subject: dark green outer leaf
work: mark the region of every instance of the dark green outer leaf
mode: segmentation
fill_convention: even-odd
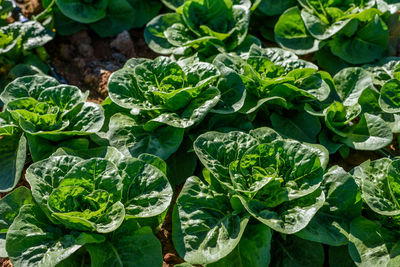
[[[13,192],[0,199],[0,214],[3,216],[0,220],[0,233],[6,233],[9,227],[12,223],[14,219],[18,214],[20,209],[23,205],[32,203],[32,196],[30,190],[23,186],[16,188]]]
[[[329,261],[329,266],[334,267],[356,267],[355,263],[353,261],[350,256],[347,245],[343,246],[330,246],[329,249],[329,257],[328,255]]]
[[[400,113],[400,81],[396,79],[393,79],[384,84],[380,91],[379,102],[379,104],[383,111],[389,113]]]
[[[374,88],[372,79],[368,72],[362,68],[356,67],[348,68],[344,69],[337,73],[334,77],[334,81],[336,85],[336,90],[338,94],[343,102],[343,105],[347,106],[351,106],[357,104],[359,98],[364,90],[369,88],[373,89]]]
[[[110,119],[109,130],[107,134],[110,141],[110,144],[118,149],[126,156],[132,156],[136,157],[143,153],[153,154],[165,160],[178,149],[183,139],[184,131],[183,129],[176,128],[168,126],[163,126],[151,131],[144,131],[143,126],[137,125],[135,120],[128,116],[121,114],[116,114]]]
[[[214,262],[228,255],[238,244],[244,231],[248,221],[248,216],[236,214],[232,208],[228,197],[224,194],[218,193],[203,183],[198,177],[190,177],[186,182],[175,205],[173,213],[173,242],[180,256],[184,258],[187,262],[195,264],[204,264]]]
[[[359,182],[361,186],[362,196],[363,199],[366,203],[374,212],[387,216],[394,216],[400,214],[399,195],[398,189],[399,185],[397,181],[398,177],[398,168],[399,160],[392,161],[386,158],[384,158],[374,161],[367,161],[353,169],[354,176]]]
[[[274,112],[270,117],[273,128],[277,131],[282,135],[299,141],[312,143],[316,143],[316,138],[319,133],[321,129],[321,125],[318,118],[314,116],[312,116],[305,112],[301,112],[291,117],[287,117],[281,116]]]
[[[323,246],[319,243],[304,240],[293,235],[284,236],[284,240],[282,237],[275,235],[274,238],[271,251],[272,257],[272,261],[270,266],[283,267],[307,267],[311,266],[318,267],[322,267],[324,263],[324,253]]]
[[[59,85],[58,81],[54,78],[47,76],[35,75],[33,76],[27,76],[19,78],[8,84],[0,96],[0,99],[6,104],[14,100],[24,97],[32,97],[37,99],[44,88],[52,87]]]
[[[299,7],[292,7],[284,12],[280,17],[278,21],[275,26],[274,33],[275,31],[275,41],[282,47],[290,50],[300,55],[314,52],[318,50],[320,45],[319,41],[311,36],[307,31],[303,21],[301,17]]]
[[[175,47],[170,44],[167,39],[164,33],[170,26],[176,23],[181,23],[181,18],[179,14],[173,13],[167,13],[169,14],[160,15],[151,20],[147,25],[144,32],[145,41],[152,50],[160,54],[165,55],[171,54],[174,51]]]
[[[7,234],[6,247],[7,252],[14,266],[24,267],[35,266],[55,266],[63,260],[67,258],[84,245],[90,243],[99,243],[104,241],[104,237],[99,235],[88,233],[83,233],[75,235],[68,233],[64,233],[61,228],[56,227],[50,222],[46,216],[37,205],[24,205],[21,209],[19,215],[16,217]]]
[[[326,199],[324,205],[313,218],[305,229],[296,234],[298,236],[304,239],[333,246],[345,245],[348,241],[348,236],[350,228],[350,223],[352,219],[361,215],[361,210],[362,204],[359,190],[354,178],[340,167],[336,166],[332,166],[324,176],[324,180],[322,186],[326,196]]]
[[[214,263],[208,264],[207,263],[206,267],[262,267],[268,266],[271,260],[271,255],[270,255],[272,232],[270,228],[262,224],[257,224],[255,225],[248,225],[239,243],[231,253],[222,259]]]
[[[163,213],[169,206],[172,199],[173,192],[166,176],[163,172],[154,166],[138,159],[128,158],[129,159],[122,160],[118,166],[119,172],[122,178],[123,188],[122,202],[124,203],[127,217],[140,218],[145,218],[157,216]]]
[[[162,257],[161,244],[154,235],[150,227],[143,227],[138,229],[137,222],[133,220],[128,220],[123,223],[120,228],[114,232],[108,237],[106,242],[98,244],[90,244],[85,246],[90,254],[92,267],[101,267],[105,266],[116,267],[133,267],[162,266]]]
[[[17,184],[20,179],[25,162],[26,158],[27,149],[26,138],[22,135],[13,135],[11,136],[0,136],[0,167],[1,165],[0,174],[0,192],[7,192],[13,189]]]
[[[357,217],[351,224],[349,242],[349,250],[351,257],[357,266],[368,267],[366,266],[389,267],[399,266],[400,262],[400,233],[387,229],[375,222],[366,219],[362,217]]]
[[[61,11],[64,15],[72,19],[81,23],[92,23],[101,19],[105,17],[106,15],[107,6],[109,5],[109,0],[101,0],[93,2],[88,2],[77,0],[56,0],[57,6]]]

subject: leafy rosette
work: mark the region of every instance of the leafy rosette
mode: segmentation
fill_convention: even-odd
[[[366,70],[360,67],[344,68],[334,76],[335,87],[338,101],[334,101],[320,114],[324,119],[328,131],[323,131],[320,137],[320,142],[332,153],[341,148],[343,144],[358,150],[376,150],[384,147],[390,144],[393,138],[392,132],[397,132],[396,114],[390,114],[385,112],[385,100],[387,105],[390,98],[394,99],[397,92],[396,86],[391,83],[379,90],[374,84],[374,77]]]
[[[239,55],[231,54],[221,54],[217,56],[214,62],[217,66],[221,64],[226,67],[231,69],[240,76],[246,86],[247,95],[244,106],[240,111],[246,113],[251,113],[256,111],[264,105],[275,106],[282,107],[286,109],[294,109],[303,110],[305,103],[311,104],[315,103],[318,106],[329,97],[331,91],[332,79],[328,73],[318,70],[317,66],[309,62],[299,59],[294,53],[278,48],[263,48],[253,45],[248,52]]]
[[[78,156],[66,155],[56,155],[32,165],[27,170],[26,177],[32,188],[32,194],[35,200],[52,221],[63,224],[70,229],[85,231],[95,231],[101,233],[111,232],[118,228],[126,216],[136,218],[148,218],[160,215],[167,209],[171,200],[172,189],[163,171],[157,167],[157,163],[163,161],[154,156],[143,154],[138,158],[126,158],[111,148],[104,158],[90,158],[85,160]]]
[[[14,265],[23,266],[36,263],[41,265],[54,266],[64,260],[75,266],[77,262],[82,262],[83,256],[78,253],[78,249],[84,246],[89,253],[93,266],[115,266],[150,263],[160,266],[162,262],[160,244],[153,234],[151,228],[143,226],[152,224],[152,220],[157,222],[163,219],[172,199],[172,189],[165,174],[166,170],[165,162],[155,156],[144,154],[137,158],[126,158],[113,147],[105,147],[83,151],[59,150],[48,159],[32,164],[26,172],[26,178],[31,187],[34,203],[22,206],[19,214],[8,228],[6,239],[6,250]]]
[[[394,266],[398,265],[400,258],[400,190],[400,161],[397,157],[393,159],[385,158],[373,161],[366,161],[359,166],[353,169],[353,176],[359,184],[362,193],[361,195],[367,211],[361,216],[352,221],[351,226],[349,250],[351,257],[356,264],[362,266]]]
[[[156,0],[143,1],[143,0],[75,0],[71,1],[67,0],[43,0],[42,3],[47,12],[39,15],[39,18],[44,18],[50,13],[54,21],[54,26],[59,34],[68,35],[89,27],[102,37],[115,36],[123,31],[133,28],[142,27],[155,16],[157,15],[163,5]]]
[[[197,52],[202,56],[209,57],[220,52],[231,51],[245,47],[254,42],[259,43],[258,39],[247,35],[250,17],[250,12],[251,2],[247,0],[242,1],[222,0],[185,0],[182,5],[177,8],[175,13],[169,13],[160,15],[149,22],[145,30],[145,39],[150,48],[157,53],[167,55],[167,54],[182,55],[188,56]]]
[[[173,240],[178,253],[187,261],[194,264],[202,264],[214,262],[226,256],[233,251],[240,241],[248,223],[249,218],[253,217],[263,224],[276,231],[285,234],[294,234],[305,228],[323,204],[325,199],[324,192],[319,188],[323,179],[324,171],[328,161],[328,153],[323,147],[282,138],[275,132],[268,128],[259,128],[248,133],[238,132],[221,133],[217,132],[208,132],[199,136],[194,143],[194,150],[205,167],[203,174],[205,182],[195,176],[188,179],[178,198],[173,214]]]
[[[123,113],[129,112],[131,115],[117,114],[111,117],[109,125],[109,138],[113,144],[124,150],[127,144],[132,155],[142,152],[152,153],[165,159],[177,150],[182,140],[184,130],[200,123],[209,112],[226,114],[235,112],[242,107],[245,96],[245,88],[239,76],[227,69],[220,69],[209,63],[201,62],[193,58],[177,61],[164,57],[159,57],[153,60],[145,59],[135,59],[128,61],[124,68],[113,73],[109,80],[109,93],[111,101],[118,106]],[[158,147],[154,145],[146,147],[143,141],[150,133],[153,141],[159,143]],[[162,140],[173,136],[175,140]],[[127,138],[128,132],[131,137]]]
[[[89,93],[82,93],[77,87],[66,85],[61,85],[52,77],[34,75],[19,78],[7,85],[4,92],[0,95],[0,99],[5,103],[5,113],[9,116],[11,121],[21,129],[25,134],[28,140],[31,155],[35,161],[44,158],[53,152],[55,146],[89,147],[89,142],[87,139],[78,137],[90,136],[100,130],[104,122],[104,113],[102,109],[98,104],[85,102]]]
[[[0,7],[0,37],[1,41],[0,46],[0,93],[4,88],[8,82],[20,76],[38,74],[44,74],[48,72],[48,67],[45,61],[47,58],[47,54],[45,50],[42,46],[53,39],[54,33],[48,30],[37,21],[17,22],[6,25],[1,24],[2,11],[6,17],[10,11],[7,4],[13,5],[9,2],[4,0],[0,5],[5,5],[4,7]]]
[[[399,98],[400,88],[400,59],[397,57],[383,58],[378,64],[362,66],[368,73],[372,81],[367,88],[364,89],[360,96],[359,102],[362,106],[362,108],[373,114],[378,115],[387,122],[393,133],[400,133],[400,102]]]
[[[281,15],[275,27],[275,40],[282,47],[293,51],[297,54],[305,54],[317,52],[316,58],[318,59],[319,64],[330,71],[335,72],[350,64],[362,64],[374,61],[381,58],[384,54],[388,52],[389,36],[388,21],[390,16],[396,16],[397,9],[395,5],[390,5],[383,1],[306,1],[298,0],[299,7],[296,6],[288,9]]]

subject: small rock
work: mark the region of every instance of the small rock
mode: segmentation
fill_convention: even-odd
[[[176,262],[176,261],[180,259],[174,254],[172,253],[167,253],[163,256],[165,257],[163,258],[166,263]]]
[[[121,33],[110,43],[110,45],[111,47],[117,50],[129,58],[134,54],[134,46],[131,38],[129,32],[125,31]]]
[[[72,44],[80,46],[78,45],[82,44],[91,44],[92,40],[87,31],[83,30],[82,30],[70,36],[70,40]]]
[[[93,57],[94,53],[93,47],[89,44],[85,43],[81,43],[80,45],[79,43],[78,49],[79,53],[83,56],[88,57]]]
[[[61,44],[60,47],[60,54],[63,59],[68,60],[72,60],[70,59],[74,58],[74,47],[70,45],[66,44]]]
[[[120,53],[112,53],[112,57],[119,63],[122,64],[127,61],[127,58],[125,57],[126,56]]]

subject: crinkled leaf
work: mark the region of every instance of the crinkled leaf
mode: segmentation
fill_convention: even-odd
[[[233,211],[228,197],[224,194],[218,193],[203,183],[198,177],[191,177],[186,182],[175,205],[173,213],[173,234],[172,236],[174,244],[180,256],[184,258],[187,262],[195,264],[204,264],[216,261],[228,255],[238,244],[244,231],[248,221],[248,216],[237,214]]]

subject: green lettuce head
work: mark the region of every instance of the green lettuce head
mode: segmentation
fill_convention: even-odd
[[[55,155],[45,160],[33,164],[27,169],[26,177],[32,188],[32,196],[46,215],[56,224],[63,224],[66,228],[81,231],[104,233],[112,232],[120,226],[125,217],[136,218],[149,218],[159,216],[167,209],[171,200],[172,191],[164,172],[157,167],[156,162],[164,166],[164,162],[156,157],[144,154],[137,158],[125,158],[113,148],[109,148],[104,158],[94,158],[84,159],[80,157],[71,155]]]
[[[193,264],[202,264],[214,262],[228,255],[241,241],[242,236],[247,230],[246,226],[251,216],[271,229],[284,234],[294,234],[305,228],[323,204],[325,199],[324,193],[320,188],[328,158],[328,152],[322,147],[282,138],[275,132],[268,128],[260,128],[246,133],[233,131],[228,133],[210,132],[200,135],[194,143],[194,150],[205,167],[203,174],[205,182],[196,177],[192,177],[188,179],[178,198],[173,214],[173,240],[178,253],[187,261]]]
[[[400,186],[400,160],[396,158],[391,159],[387,158],[383,158],[373,161],[366,161],[352,170],[353,175],[361,189],[361,195],[365,208],[363,215],[353,220],[351,224],[349,240],[350,240],[349,249],[350,254],[355,263],[359,265],[390,266],[394,266],[399,263],[400,253]]]
[[[166,57],[159,57],[153,60],[145,59],[132,59],[120,70],[113,73],[109,80],[109,93],[111,101],[118,106],[122,114],[115,114],[110,120],[108,134],[112,144],[123,150],[129,150],[132,155],[142,152],[152,153],[165,159],[178,149],[183,137],[184,130],[195,126],[201,122],[209,112],[224,114],[234,113],[242,107],[245,96],[245,88],[239,76],[227,68],[218,68],[212,64],[200,61],[194,58],[176,61]],[[151,135],[152,142],[142,141]]]
[[[61,85],[53,78],[45,76],[34,75],[19,78],[8,84],[0,98],[5,104],[4,116],[8,116],[11,122],[19,127],[24,133],[28,139],[31,155],[35,161],[42,159],[54,152],[52,147],[59,145],[72,146],[89,146],[89,141],[83,137],[92,135],[100,130],[104,122],[104,113],[102,108],[98,104],[86,102],[88,93],[82,93],[76,86]]]
[[[247,36],[248,26],[249,26],[251,2],[247,0],[237,3],[231,0],[188,0],[176,9],[176,13],[171,13],[160,15],[149,22],[145,30],[145,37],[146,41],[152,50],[161,54],[190,55],[198,52],[203,56],[208,57],[223,51],[231,51],[238,49],[242,46],[246,47],[253,42],[259,42],[256,38]]]

